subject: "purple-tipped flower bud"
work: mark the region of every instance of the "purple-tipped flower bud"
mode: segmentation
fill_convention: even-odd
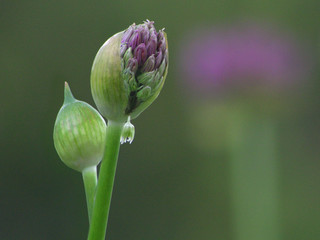
[[[133,58],[133,54],[132,53],[131,48],[127,49],[126,48],[125,54],[124,52],[122,59],[123,57],[123,64],[126,65],[128,64],[129,60]],[[121,49],[119,50],[121,51]],[[121,52],[119,53],[121,54]]]
[[[138,60],[134,58],[130,58],[132,59],[129,59],[128,63],[127,68],[130,69],[131,72],[136,73],[136,72],[138,68]]]
[[[134,31],[133,27],[131,26],[130,26],[124,35],[121,42],[120,51],[120,55],[122,58],[124,54],[128,48],[128,42],[132,35]]]
[[[155,59],[154,55],[151,55],[147,60],[143,66],[141,70],[143,72],[149,72],[153,70],[155,65]]]
[[[149,55],[155,54],[157,49],[157,37],[154,33],[152,34],[151,35],[151,36],[146,46],[148,54]]]
[[[149,30],[147,26],[144,26],[144,29],[142,34],[143,38],[143,42],[145,43],[149,41],[150,34]]]
[[[144,43],[141,43],[140,45],[135,48],[134,53],[134,58],[137,59],[138,65],[141,66],[144,62],[145,64],[145,62],[147,58],[147,51]]]
[[[130,48],[135,49],[141,42],[141,32],[137,30],[135,30],[135,31],[131,37],[128,43]]]
[[[159,51],[157,54],[155,61],[155,68],[158,68],[162,62],[163,58],[162,51]]]
[[[121,41],[121,44],[128,44],[129,40],[131,37],[134,31],[134,27],[132,26],[130,26],[124,34]]]
[[[134,119],[152,103],[158,96],[162,87],[168,71],[168,57],[167,38],[165,33],[162,29],[158,34],[152,21],[147,21],[139,25],[132,24],[128,29],[113,36],[103,45],[97,54],[93,64],[91,76],[91,85],[93,98],[100,112],[109,120],[124,122],[130,117]]]
[[[123,57],[126,52],[128,48],[126,42],[125,44],[121,44],[120,49],[120,56]]]
[[[163,34],[164,33],[160,32],[162,35],[159,40],[158,49],[158,51],[160,51],[164,52],[166,49],[166,41],[164,37],[163,38]]]

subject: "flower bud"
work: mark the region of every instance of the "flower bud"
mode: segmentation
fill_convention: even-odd
[[[147,60],[143,66],[141,70],[143,72],[149,72],[153,70],[154,68],[155,62],[155,58],[153,54],[147,59]]]
[[[130,117],[129,117],[127,122],[124,124],[122,132],[121,138],[120,140],[121,144],[128,142],[131,144],[134,138],[135,130],[134,126],[130,121]]]
[[[55,148],[62,161],[69,167],[80,172],[89,167],[98,165],[102,158],[105,149],[106,123],[99,113],[95,109],[85,102],[79,101],[74,98],[67,83],[65,83],[64,103],[59,112],[56,119],[53,136]]]
[[[128,118],[134,119],[152,103],[158,96],[163,86],[168,70],[168,47],[167,38],[164,30],[156,31],[153,22],[147,20],[144,24],[137,25],[133,24],[126,30],[116,34],[107,40],[98,52],[93,63],[91,74],[91,89],[94,100],[100,113],[109,120],[121,122],[125,122]]]

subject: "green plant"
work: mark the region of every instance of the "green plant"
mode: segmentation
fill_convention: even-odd
[[[68,166],[83,173],[88,205],[90,224],[88,240],[104,240],[105,236],[117,162],[120,147],[120,143],[132,142],[134,137],[134,127],[130,121],[140,115],[158,96],[163,86],[168,70],[168,47],[167,38],[164,30],[156,31],[153,21],[147,21],[139,25],[134,24],[124,31],[117,33],[105,42],[98,52],[93,63],[91,74],[91,89],[93,98],[99,111],[108,121],[107,127],[103,126],[104,121],[97,111],[87,104],[74,99],[66,83],[65,102],[58,114],[54,130],[54,141],[56,149],[62,161]],[[98,183],[96,175],[96,167],[102,159]],[[94,137],[99,135],[99,138]]]

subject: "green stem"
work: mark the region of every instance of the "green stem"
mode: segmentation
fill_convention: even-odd
[[[96,166],[92,166],[87,168],[82,171],[82,175],[84,184],[85,191],[87,204],[88,213],[89,223],[91,220],[92,212],[93,208],[95,195],[97,183],[97,168]]]
[[[115,175],[117,162],[120,146],[120,139],[123,126],[123,123],[119,123],[110,121],[108,123],[106,139],[106,148],[103,159],[101,165],[99,174],[99,178],[96,195],[90,227],[88,236],[88,240],[104,240],[105,238],[106,231],[110,206]]]
[[[232,200],[234,227],[234,240],[241,240],[256,239],[263,240],[280,240],[279,225],[278,200],[278,172],[276,148],[276,128],[273,121],[264,117],[246,116],[240,113],[240,116],[235,116],[229,128],[231,153],[231,170]]]

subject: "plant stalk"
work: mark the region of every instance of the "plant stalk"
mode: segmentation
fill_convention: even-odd
[[[87,168],[82,171],[82,175],[84,184],[85,191],[87,204],[88,213],[89,223],[91,222],[91,219],[94,202],[96,189],[97,183],[97,168],[96,166],[92,166]]]
[[[234,230],[234,240],[241,240],[256,239],[263,240],[280,240],[279,226],[278,199],[278,169],[276,147],[276,127],[273,120],[254,116],[238,116],[233,119],[229,129],[231,153],[231,175],[233,216]]]
[[[103,159],[101,165],[99,174],[99,178],[93,210],[89,232],[88,236],[88,240],[105,240],[106,231],[111,200],[115,174],[116,170],[117,162],[120,146],[120,139],[123,127],[123,123],[109,121],[108,124],[106,136],[106,147]]]

